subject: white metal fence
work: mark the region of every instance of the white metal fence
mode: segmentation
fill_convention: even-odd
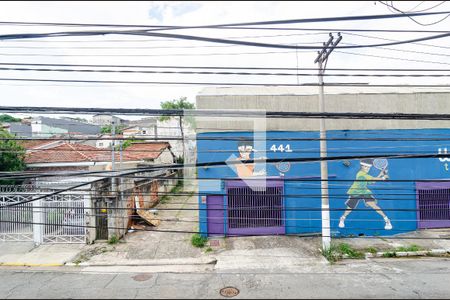
[[[43,243],[84,243],[86,239],[84,200],[83,195],[66,195],[62,194],[46,198],[41,202],[43,209],[43,219],[45,224],[43,230]]]
[[[85,216],[85,210],[87,198],[82,194],[75,194],[60,194],[6,208],[0,208],[0,241],[33,241],[37,243],[85,243],[87,235]],[[0,187],[0,206],[16,203],[21,203],[43,195],[52,193],[49,191],[41,192],[37,190],[31,191],[29,187],[12,189],[5,187]]]
[[[33,206],[31,202],[7,208],[0,208],[0,241],[33,241]],[[19,203],[32,199],[32,195],[24,195],[4,194],[0,193],[0,206],[4,206],[8,204]]]

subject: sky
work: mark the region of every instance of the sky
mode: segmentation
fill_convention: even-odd
[[[296,74],[317,73],[303,68],[318,68],[314,61],[318,50],[299,50],[240,46],[162,37],[122,35],[59,37],[37,39],[7,40],[0,41],[0,67],[40,68],[36,67],[13,65],[18,63],[37,64],[63,64],[128,65],[127,70],[144,70],[138,66],[231,67],[280,67],[297,69],[292,71],[272,71],[288,73],[292,75],[242,75],[184,74],[69,72],[14,70],[0,69],[1,106],[46,106],[114,108],[160,108],[160,102],[185,97],[191,102],[195,102],[196,95],[209,84],[253,83],[284,84],[317,83],[317,76],[297,76]],[[1,1],[0,6],[0,22],[29,22],[144,25],[149,26],[191,26],[311,18],[390,14],[396,13],[378,1],[210,1],[66,1],[53,2],[27,1]],[[190,29],[168,30],[159,32],[277,44],[304,45],[320,45],[327,40],[331,31],[335,37],[340,29],[390,29],[445,31],[450,27],[450,18],[443,19],[446,14],[420,17],[379,20],[292,24],[265,27],[289,28],[291,30],[257,29]],[[330,56],[326,68],[418,68],[449,69],[450,37],[414,44],[369,48],[335,50]],[[440,34],[431,32],[394,33],[390,32],[352,32],[342,31],[341,45],[385,43],[394,40],[406,40]],[[356,82],[372,84],[447,84],[447,78],[326,77],[327,82]],[[23,26],[0,23],[0,34],[39,33],[97,30],[126,30],[121,28],[50,26],[37,25]],[[404,11],[450,11],[450,3],[439,1],[390,1],[398,9]],[[177,84],[121,84],[24,81],[5,81],[10,78],[73,80],[173,82]],[[53,67],[53,69],[74,69],[79,70],[100,69],[91,67]],[[170,69],[146,69],[147,70],[183,70],[178,68]],[[182,82],[201,83],[183,86]],[[329,29],[322,31],[310,29]],[[443,72],[432,74],[449,74]]]

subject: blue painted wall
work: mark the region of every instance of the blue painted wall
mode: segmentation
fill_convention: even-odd
[[[347,192],[360,168],[359,159],[345,161],[333,161],[328,163],[331,225],[332,235],[340,236],[359,235],[391,235],[411,231],[417,229],[417,221],[415,187],[415,179],[445,179],[450,178],[448,163],[437,158],[404,158],[400,159],[388,159],[390,182],[378,181],[369,186],[378,204],[394,225],[392,230],[385,230],[383,218],[369,207],[360,202],[354,211],[347,217],[344,228],[338,228],[339,218],[345,209],[345,202],[348,197]],[[419,129],[415,130],[327,131],[327,139],[343,138],[348,140],[327,140],[328,156],[376,155],[385,154],[391,155],[412,154],[437,154],[439,148],[450,148],[450,143],[442,142],[442,136],[450,133],[449,129]],[[289,171],[285,173],[286,234],[292,234],[315,232],[321,232],[320,162],[311,163],[292,163]],[[266,158],[274,158],[319,157],[319,141],[307,139],[318,139],[318,132],[266,132]],[[197,135],[198,163],[225,161],[232,155],[238,156],[237,141],[233,138],[254,137],[252,132],[212,132]],[[218,167],[198,168],[198,178],[210,178],[206,180],[199,180],[199,193],[225,194],[223,178],[238,178],[234,167],[222,166]],[[207,234],[206,213],[206,205],[199,196],[200,210],[200,232]],[[267,164],[267,176],[279,176],[279,172],[274,164]],[[402,139],[427,138],[437,140],[418,141],[403,141]],[[379,171],[372,166],[369,175],[377,176]],[[285,149],[289,147],[292,152],[278,151],[280,144]],[[201,140],[205,138],[218,137],[224,140]],[[375,140],[348,141],[353,138]],[[412,180],[404,182],[399,182],[394,180]],[[256,156],[265,152],[255,152]],[[375,139],[392,139],[388,141]],[[273,151],[273,144],[277,150]]]

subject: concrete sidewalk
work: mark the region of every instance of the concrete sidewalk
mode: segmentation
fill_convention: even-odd
[[[31,243],[0,243],[0,265],[23,266],[73,266],[107,268],[116,266],[141,267],[145,266],[169,270],[208,270],[225,271],[263,269],[270,271],[302,270],[310,270],[329,263],[321,253],[322,243],[320,236],[267,236],[211,238],[203,248],[195,248],[191,242],[192,232],[198,232],[198,205],[196,196],[179,196],[157,206],[159,219],[163,220],[159,226],[150,228],[155,231],[138,231],[130,232],[119,242],[112,245],[105,242],[97,242],[91,245],[73,244],[58,244],[35,246]],[[421,250],[440,250],[436,252],[446,256],[450,250],[450,228],[422,230],[386,237],[333,238],[332,243],[336,245],[344,243],[353,249],[363,252],[398,252],[400,247],[407,248],[414,247]]]
[[[38,266],[42,267],[49,266],[62,266],[72,261],[86,245],[80,244],[52,244],[35,246],[33,242],[0,242],[0,265],[5,266]]]

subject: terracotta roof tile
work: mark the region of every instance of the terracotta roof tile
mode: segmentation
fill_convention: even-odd
[[[25,162],[28,164],[37,163],[77,162],[98,162],[111,161],[111,151],[102,149],[87,145],[64,143],[55,147],[47,149],[40,149],[26,154]],[[159,157],[163,150],[170,147],[169,143],[161,143],[139,143],[133,144],[124,150],[122,154],[122,161],[130,161],[151,160]],[[119,161],[120,157],[119,151],[115,151],[115,157],[116,161]]]

